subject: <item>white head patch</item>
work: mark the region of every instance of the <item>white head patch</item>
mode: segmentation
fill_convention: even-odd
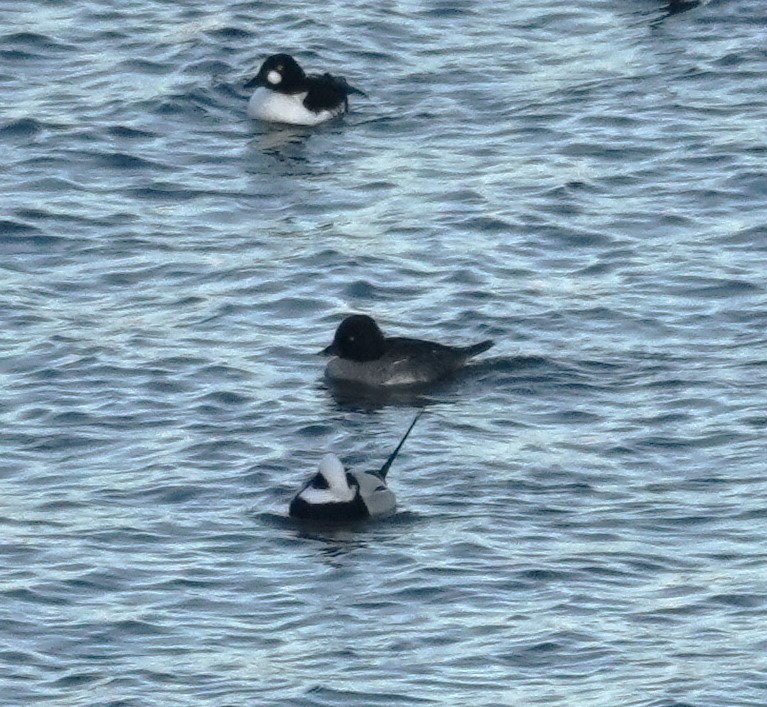
[[[272,85],[278,85],[282,80],[282,76],[279,72],[275,70],[270,70],[267,75],[267,81]]]

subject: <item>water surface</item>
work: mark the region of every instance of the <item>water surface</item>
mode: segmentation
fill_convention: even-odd
[[[0,355],[2,386],[0,689],[4,703],[82,705],[272,704],[277,705],[761,705],[766,702],[767,516],[764,453],[767,359],[767,80],[762,0],[713,0],[706,4],[602,0],[565,6],[552,0],[367,3],[140,2],[5,3],[0,41],[2,173]],[[491,337],[498,343],[470,371],[425,393],[359,397],[326,387],[319,355],[342,317],[353,310],[373,314],[387,333],[464,343]],[[428,408],[390,474],[400,512],[381,523],[345,529],[300,528],[285,517],[291,495],[329,449],[354,466],[379,466],[421,406]],[[246,83],[266,55],[289,50],[309,69],[339,72],[365,91],[346,118],[310,130],[260,125],[246,119]]]

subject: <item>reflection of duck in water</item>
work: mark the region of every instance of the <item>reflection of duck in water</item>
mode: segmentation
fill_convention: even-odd
[[[668,0],[666,7],[664,8],[665,12],[664,17],[667,17],[685,12],[701,5],[701,0]]]
[[[664,0],[660,8],[660,13],[649,25],[656,27],[660,26],[664,21],[671,17],[708,4],[710,0]]]

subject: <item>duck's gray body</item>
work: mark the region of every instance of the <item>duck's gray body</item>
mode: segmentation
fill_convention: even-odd
[[[352,382],[375,387],[419,385],[437,381],[463,368],[471,358],[489,349],[493,343],[489,341],[465,347],[446,346],[436,343],[391,336],[387,340],[388,351],[377,359],[361,362],[336,356],[329,361],[324,374],[331,380]]]
[[[386,476],[391,465],[403,444],[422,412],[421,410],[416,416],[400,442],[379,471],[347,471],[338,457],[333,454],[328,454],[322,459],[318,472],[306,482],[290,503],[289,515],[302,520],[333,522],[349,522],[384,516],[393,513],[396,507],[396,497],[386,484]]]

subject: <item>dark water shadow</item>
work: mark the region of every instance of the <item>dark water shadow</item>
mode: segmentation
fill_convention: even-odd
[[[637,22],[637,26],[646,24],[653,29],[658,28],[671,18],[709,4],[706,0],[646,0],[640,3],[631,3],[629,7],[630,14],[642,19]],[[620,3],[624,9],[626,4]]]
[[[319,383],[318,388],[325,391],[333,401],[336,410],[346,412],[377,412],[389,407],[410,408],[426,408],[440,401],[440,391],[448,390],[451,386],[452,378],[442,380],[435,384],[404,387],[379,388],[348,382],[340,382],[324,379]]]
[[[334,137],[353,127],[353,123],[348,120],[348,116],[339,116],[314,126],[300,125],[262,121],[247,117],[248,126],[252,130],[253,136],[248,145],[250,150],[257,150],[264,154],[280,159],[306,159],[305,150],[311,137]]]
[[[669,18],[689,11],[700,7],[703,3],[699,0],[667,0],[661,10],[662,14],[651,23],[651,27],[657,27]]]
[[[701,5],[700,0],[670,0],[664,9],[665,15],[663,16],[667,17],[689,11]]]
[[[247,156],[256,158],[262,155],[267,155],[281,162],[290,162],[307,163],[306,148],[309,140],[313,134],[312,128],[305,126],[296,126],[281,124],[272,124],[250,119],[249,123],[255,131],[253,138],[248,142],[247,151]]]
[[[261,526],[284,531],[294,539],[304,541],[309,540],[321,543],[319,550],[322,555],[329,557],[338,557],[356,549],[366,547],[371,540],[378,543],[387,536],[391,534],[397,535],[401,532],[412,528],[425,520],[422,515],[402,509],[384,517],[344,523],[338,523],[300,520],[292,518],[288,515],[268,512],[250,512],[250,517]]]

